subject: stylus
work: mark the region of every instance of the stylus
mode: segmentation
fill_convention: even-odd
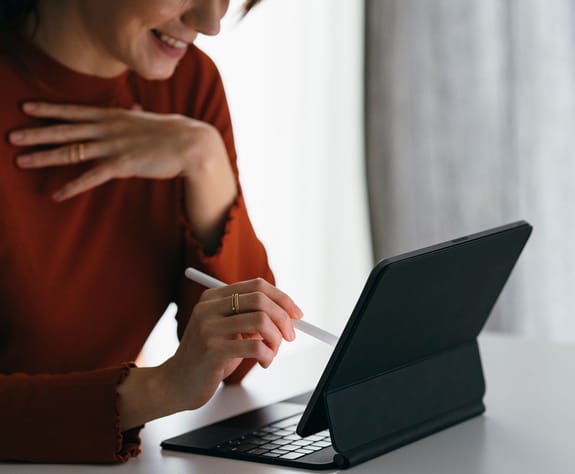
[[[335,346],[338,340],[337,336],[332,334],[309,323],[302,320],[294,320],[293,323],[295,328],[319,340],[332,346]],[[208,288],[217,288],[227,286],[225,283],[189,266],[185,271],[185,276],[189,279],[194,281]]]

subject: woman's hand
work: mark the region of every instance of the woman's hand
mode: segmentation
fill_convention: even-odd
[[[16,158],[18,165],[26,170],[58,166],[74,166],[85,161],[93,161],[92,167],[54,193],[53,198],[58,201],[66,200],[115,179],[136,177],[140,178],[161,179],[184,177],[186,182],[186,211],[198,238],[208,247],[216,245],[227,212],[237,195],[237,184],[224,143],[217,129],[206,123],[180,115],[170,115],[145,112],[136,107],[131,110],[102,108],[85,106],[30,102],[23,105],[24,112],[33,117],[65,122],[60,124],[14,131],[10,135],[10,142],[17,146],[50,146],[48,150],[25,153]]]
[[[243,358],[254,358],[264,369],[269,366],[277,353],[283,338],[291,342],[295,337],[292,318],[300,319],[303,313],[286,294],[261,278],[230,285],[222,288],[206,290],[194,309],[179,347],[174,356],[161,366],[164,373],[164,380],[179,410],[198,408],[209,400],[221,382],[237,368]],[[239,295],[234,303],[234,294]]]
[[[185,410],[195,409],[206,403],[212,396],[220,383],[237,368],[243,358],[255,358],[262,367],[268,367],[277,353],[283,338],[290,341],[295,338],[292,320],[302,318],[302,312],[287,295],[261,278],[237,283],[222,288],[206,290],[193,311],[177,351],[174,355],[160,366],[145,368],[131,368],[128,377],[117,387],[120,398],[120,429],[125,430],[140,426],[151,420]]]

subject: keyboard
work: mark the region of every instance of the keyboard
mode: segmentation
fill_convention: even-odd
[[[331,442],[328,429],[302,439],[296,432],[296,428],[301,414],[261,427],[257,430],[226,441],[215,446],[215,450],[226,452],[235,452],[258,456],[293,460],[331,446]]]

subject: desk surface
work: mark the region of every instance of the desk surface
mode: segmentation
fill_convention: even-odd
[[[575,378],[572,367],[575,362],[575,345],[557,344],[517,340],[503,336],[485,335],[479,339],[487,385],[485,414],[384,455],[347,471],[360,473],[413,474],[461,474],[505,473],[510,474],[548,474],[572,472],[575,467]],[[310,344],[306,351],[280,354],[268,370],[255,369],[240,386],[223,388],[200,410],[174,415],[149,423],[142,432],[142,455],[123,465],[96,466],[0,464],[0,474],[69,473],[113,473],[124,474],[233,472],[237,474],[260,474],[298,473],[302,470],[160,450],[159,444],[161,440],[226,417],[300,393],[314,386],[331,352],[327,346]]]

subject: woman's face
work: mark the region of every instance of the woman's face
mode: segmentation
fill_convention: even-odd
[[[214,35],[219,32],[221,19],[229,7],[229,0],[82,0],[77,2],[83,25],[96,52],[105,62],[106,58],[110,60],[110,70],[117,69],[123,66],[133,70],[148,79],[164,79],[170,77],[189,45],[195,40],[198,33]]]

